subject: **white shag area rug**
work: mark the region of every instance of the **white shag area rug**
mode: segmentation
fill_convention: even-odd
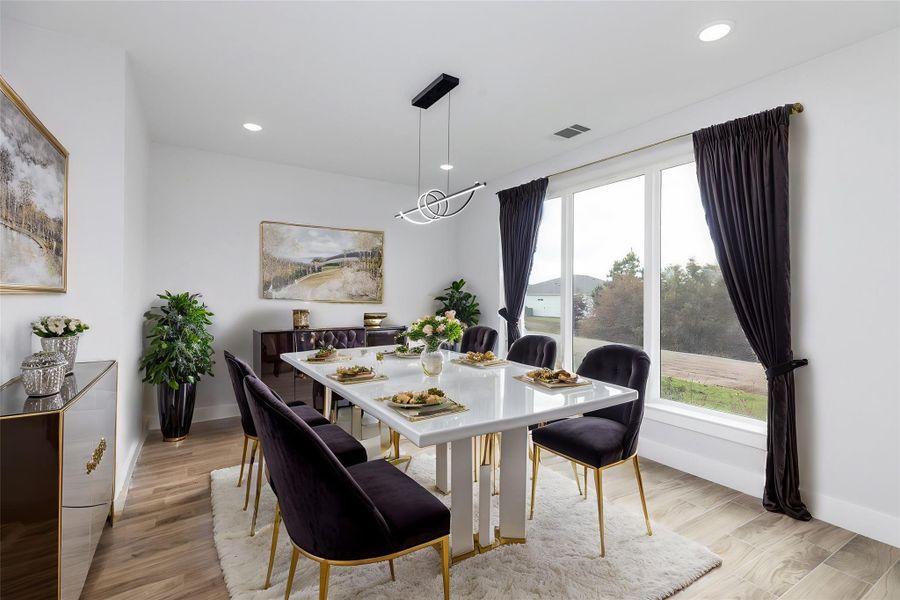
[[[599,537],[596,502],[592,486],[588,501],[576,495],[571,479],[545,467],[539,477],[535,518],[527,523],[527,544],[504,546],[451,566],[451,597],[455,599],[517,600],[522,599],[663,599],[684,588],[721,564],[721,559],[705,547],[654,524],[654,536],[647,537],[641,512],[632,513],[609,502],[605,503],[606,533],[606,559],[599,558]],[[236,487],[239,466],[211,472],[214,537],[226,583],[232,600],[270,600],[283,599],[291,551],[286,531],[282,525],[270,589],[263,590],[272,533],[274,496],[265,484],[260,503],[258,530],[254,537],[249,536],[250,511],[241,511],[245,489]],[[395,560],[396,580],[391,582],[387,563],[353,567],[332,567],[328,594],[331,600],[350,598],[443,600],[439,553],[428,548]],[[291,600],[313,600],[318,598],[318,564],[300,555]],[[416,455],[406,473],[429,489],[434,489],[434,456]],[[497,496],[493,497],[492,517],[497,521]],[[451,497],[438,495],[448,506]],[[477,523],[477,495],[475,517]]]

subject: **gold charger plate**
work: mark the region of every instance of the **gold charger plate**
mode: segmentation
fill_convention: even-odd
[[[464,358],[451,359],[451,362],[468,366],[482,369],[505,365],[509,364],[509,361],[504,359],[497,359],[489,361],[471,361]]]
[[[341,361],[350,360],[352,357],[349,355],[337,353],[334,356],[325,358],[315,358],[314,356],[310,356],[305,359],[307,362],[314,363],[324,363],[337,362]]]
[[[404,408],[399,408],[390,400],[392,396],[385,396],[376,399],[381,401],[411,422],[415,422],[438,417],[459,413],[469,410],[466,406],[448,398],[442,404],[423,407],[418,407],[417,411]]]
[[[527,377],[526,375],[521,375],[513,378],[533,385],[537,385],[549,389],[557,389],[590,386],[594,383],[592,381],[580,378],[574,382],[546,382]]]
[[[388,379],[387,375],[375,375],[371,377],[340,378],[336,373],[332,374],[328,374],[327,377],[332,380],[342,384],[347,385],[366,383],[381,381]]]

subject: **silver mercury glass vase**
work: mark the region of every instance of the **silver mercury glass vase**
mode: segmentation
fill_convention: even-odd
[[[41,345],[44,351],[60,352],[65,356],[67,363],[66,374],[73,372],[75,364],[80,334],[74,334],[76,335],[57,337],[40,337]]]

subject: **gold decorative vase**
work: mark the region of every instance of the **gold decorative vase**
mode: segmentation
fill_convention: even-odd
[[[364,312],[364,326],[367,328],[377,328],[381,326],[381,322],[387,317],[387,313],[383,312]]]
[[[292,311],[293,319],[293,328],[296,329],[308,328],[310,323],[310,318],[309,310],[303,309],[296,309]]]

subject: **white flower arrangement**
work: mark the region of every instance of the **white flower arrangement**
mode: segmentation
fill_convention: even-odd
[[[463,327],[461,322],[455,318],[455,311],[452,310],[437,316],[431,315],[423,317],[412,323],[405,334],[411,341],[424,341],[427,352],[437,351],[441,343],[446,341],[454,342],[460,339],[463,333]]]
[[[80,334],[89,329],[87,324],[78,319],[61,316],[46,316],[31,324],[33,333],[39,337],[47,338],[60,337],[68,337]]]

